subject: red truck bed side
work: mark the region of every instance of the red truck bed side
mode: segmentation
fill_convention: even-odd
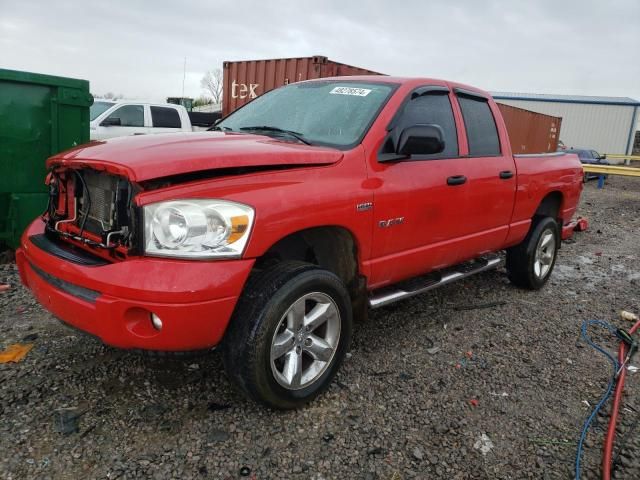
[[[562,226],[569,223],[576,212],[583,185],[583,172],[581,164],[577,156],[573,154],[553,153],[541,155],[516,155],[515,160],[518,176],[518,184],[514,208],[509,235],[505,244],[505,248],[519,243],[524,237],[529,229],[533,217],[545,198],[558,203],[559,207],[559,218]]]

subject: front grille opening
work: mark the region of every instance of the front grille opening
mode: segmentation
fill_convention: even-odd
[[[121,259],[125,258],[132,243],[132,239],[135,232],[135,210],[132,200],[135,187],[125,178],[100,171],[89,169],[65,170],[52,172],[54,186],[63,185],[63,188],[50,188],[50,207],[46,216],[48,231],[77,244],[94,249],[104,249],[112,257]],[[51,205],[59,206],[52,209]],[[58,208],[63,203],[64,208]]]

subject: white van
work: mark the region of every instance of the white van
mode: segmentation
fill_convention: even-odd
[[[188,113],[183,106],[171,104],[159,104],[121,100],[115,101],[96,99],[90,109],[90,140],[102,140],[115,137],[133,135],[178,132],[189,132],[193,130]]]

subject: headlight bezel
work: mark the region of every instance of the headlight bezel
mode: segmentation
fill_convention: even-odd
[[[253,206],[231,200],[221,199],[195,198],[182,198],[178,199],[155,202],[141,206],[142,246],[141,250],[144,256],[192,260],[208,260],[237,259],[243,256],[249,242],[255,218],[255,210]],[[205,243],[206,237],[211,231],[207,228],[205,235],[187,236],[186,240],[173,248],[167,247],[155,234],[154,225],[158,212],[164,209],[178,209],[198,209],[207,219],[206,227],[212,226],[206,212],[213,216],[217,216],[225,222],[228,231],[225,235],[223,241],[213,244]],[[203,225],[198,225],[197,231],[201,231]]]

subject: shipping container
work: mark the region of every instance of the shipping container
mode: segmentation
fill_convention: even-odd
[[[501,112],[506,125],[513,153],[518,154],[549,153],[557,151],[562,118],[543,114],[504,104],[498,102],[498,106]]]
[[[94,99],[89,92],[89,81],[0,69],[0,243],[13,247],[17,246],[21,234],[28,223],[45,211],[48,198],[47,188],[45,184],[46,169],[45,162],[48,157],[61,151],[89,141],[89,111]]]
[[[323,56],[240,61],[224,61],[223,66],[223,100],[222,109],[223,115],[227,115],[251,100],[264,93],[284,85],[305,80],[338,76],[363,75],[383,75],[377,72],[333,61]]]

